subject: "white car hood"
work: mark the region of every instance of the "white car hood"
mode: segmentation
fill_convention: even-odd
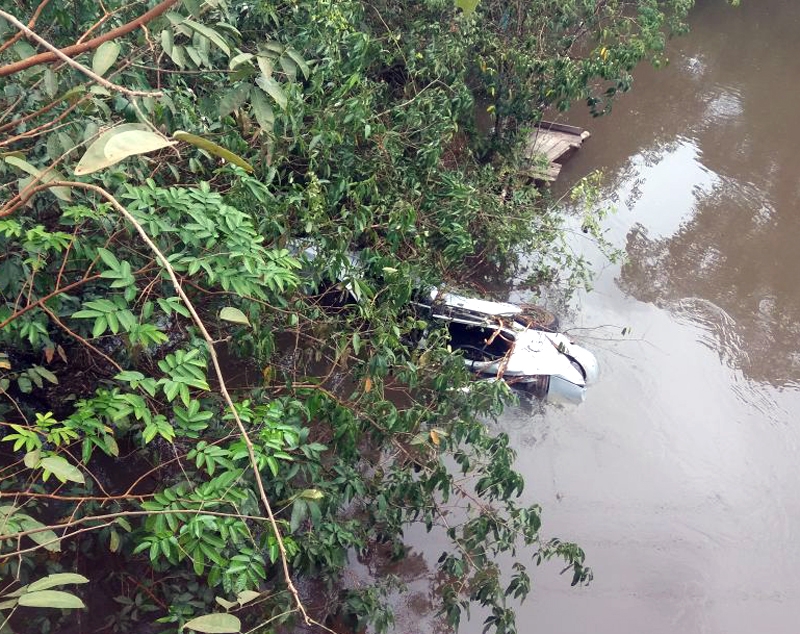
[[[558,376],[578,386],[584,386],[593,379],[592,370],[596,365],[593,354],[571,342],[562,334],[529,329],[516,333],[516,343],[505,369],[505,374],[512,376],[517,375],[546,375]],[[582,367],[586,361],[591,367],[586,372],[586,378],[581,370],[572,363],[570,357],[574,358]]]

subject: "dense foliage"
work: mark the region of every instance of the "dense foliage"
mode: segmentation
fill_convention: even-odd
[[[591,576],[578,545],[540,537],[540,508],[517,502],[523,487],[507,438],[483,424],[513,398],[503,382],[473,384],[441,333],[433,332],[418,346],[421,325],[408,303],[419,284],[463,279],[474,262],[508,263],[525,250],[540,282],[573,284],[582,271],[564,244],[558,209],[543,203],[521,158],[527,131],[545,109],[584,100],[599,113],[630,81],[630,71],[641,58],[659,59],[668,33],[679,29],[691,0],[481,0],[255,0],[58,2],[19,0],[0,19],[0,442],[0,622],[17,632],[56,631],[86,602],[81,631],[176,631],[185,624],[199,631],[269,630],[290,619],[322,622],[338,610],[347,623],[389,628],[392,618],[379,589],[350,587],[341,580],[349,558],[380,543],[389,557],[403,557],[403,529],[415,521],[446,534],[451,546],[438,561],[441,613],[454,627],[471,601],[486,607],[488,626],[499,632],[515,632],[512,602],[530,591],[528,563],[559,557],[578,584]],[[366,266],[345,281],[359,302],[342,310],[331,279],[353,249],[361,252]],[[25,24],[75,60],[56,57],[12,20]],[[503,552],[516,556],[513,570],[502,573],[495,558]],[[295,245],[314,244],[322,256],[306,262]],[[227,381],[215,375],[216,354],[221,355]]]

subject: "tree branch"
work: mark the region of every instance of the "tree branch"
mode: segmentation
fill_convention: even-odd
[[[22,531],[0,535],[0,541],[17,539],[21,537],[48,531],[56,531],[93,521],[114,520],[120,517],[131,517],[155,515],[172,515],[177,514],[200,515],[207,515],[217,517],[234,518],[246,520],[263,521],[265,517],[217,511],[200,508],[198,509],[173,509],[130,511],[120,511],[107,514],[86,516],[51,525],[44,525]],[[73,533],[69,533],[62,537],[43,544],[38,544],[39,548],[68,538]],[[12,556],[16,553],[3,553],[3,557]]]
[[[30,38],[36,41],[42,46],[50,50],[55,57],[63,61],[86,75],[94,81],[110,90],[123,93],[129,96],[157,96],[163,93],[158,92],[131,90],[113,83],[98,75],[88,68],[72,59],[65,53],[57,48],[41,37],[10,14],[4,11],[0,10],[0,17],[5,19],[24,33]],[[8,66],[0,68],[0,77],[3,77],[3,72]],[[40,56],[35,56],[22,61],[27,62]]]
[[[47,63],[57,60],[58,58],[71,57],[96,48],[101,44],[127,34],[166,12],[172,6],[179,0],[164,0],[155,7],[134,20],[107,33],[80,44],[72,45],[60,50],[62,57],[53,52],[38,54],[20,61],[0,67],[0,77],[8,76],[26,69],[38,64]]]
[[[41,306],[46,302],[59,294],[64,293],[92,281],[100,279],[101,275],[97,274],[84,279],[79,280],[64,287],[56,290],[45,296],[27,305],[14,313],[0,323],[0,332],[9,324],[27,312],[37,307]]]
[[[123,372],[123,368],[110,357],[88,341],[76,333],[60,320],[59,317],[44,304],[41,304],[40,307],[50,318],[52,320],[68,334],[95,353],[104,359],[116,369],[119,373]]]
[[[49,4],[50,0],[42,0],[29,21],[27,26],[32,29],[35,25],[38,18],[45,7]],[[19,31],[12,38],[0,45],[0,53],[1,53],[8,48],[13,45],[22,38],[24,32]]]

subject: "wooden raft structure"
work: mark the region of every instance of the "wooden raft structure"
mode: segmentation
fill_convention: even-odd
[[[530,136],[529,143],[525,151],[525,157],[531,164],[527,171],[531,178],[537,181],[548,183],[555,181],[560,173],[563,164],[581,145],[584,140],[590,137],[590,132],[574,126],[552,122],[542,121],[535,128]],[[547,168],[541,167],[542,157],[546,158],[548,164]]]

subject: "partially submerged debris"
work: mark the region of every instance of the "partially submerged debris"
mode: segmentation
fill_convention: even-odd
[[[590,137],[590,132],[574,126],[552,122],[542,121],[534,129],[529,138],[529,143],[525,152],[525,158],[531,163],[527,173],[533,180],[545,183],[554,182],[559,176],[563,163],[582,145],[583,141]]]
[[[579,403],[584,400],[587,386],[597,379],[599,372],[598,362],[590,351],[576,344],[566,335],[556,331],[558,325],[556,317],[540,307],[474,298],[433,289],[419,291],[413,305],[429,328],[447,327],[451,349],[462,355],[467,368],[484,378],[495,377],[534,396],[554,401]],[[356,303],[360,301],[350,280],[353,273],[362,269],[358,256],[350,253],[346,263],[336,271],[327,271],[350,302]],[[310,261],[316,260],[319,251],[313,245],[294,249]],[[426,339],[424,335],[418,344],[424,347]]]
[[[599,365],[591,352],[573,342],[564,334],[552,331],[548,326],[554,324],[556,318],[541,309],[533,313],[516,304],[477,299],[449,293],[441,293],[435,289],[430,292],[430,301],[419,302],[432,326],[442,322],[449,332],[452,349],[461,353],[468,368],[481,376],[500,378],[532,395],[554,401],[581,403],[584,399],[587,386],[599,377]],[[543,315],[547,316],[545,325],[540,322]]]

